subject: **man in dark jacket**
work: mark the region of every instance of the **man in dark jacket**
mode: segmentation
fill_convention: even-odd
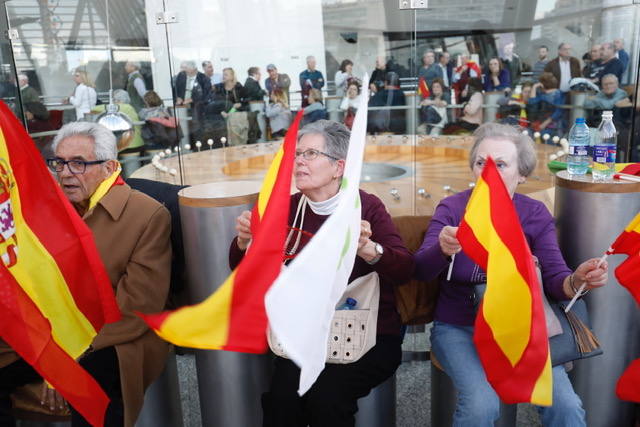
[[[615,49],[613,43],[606,42],[601,45],[601,67],[596,77],[596,84],[601,85],[601,80],[605,75],[612,74],[616,76],[620,82],[624,69],[623,63],[615,55]]]
[[[299,74],[299,79],[302,95],[302,106],[303,108],[309,105],[308,95],[311,89],[316,89],[321,90],[325,83],[324,77],[321,71],[316,69],[316,60],[314,56],[309,56],[306,58],[307,68]]]
[[[266,91],[261,88],[260,83],[261,75],[259,67],[253,67],[248,68],[248,77],[245,82],[244,88],[247,100],[251,105],[251,101],[263,101],[266,94]],[[258,116],[263,114],[264,106],[260,106],[260,110],[254,110],[250,104],[250,110],[247,117],[249,124],[248,143],[254,143],[261,137],[262,133],[259,125]]]
[[[572,78],[581,77],[580,61],[576,58],[570,55],[571,46],[567,43],[562,42],[558,47],[558,57],[551,61],[545,66],[544,71],[552,73],[559,83],[559,89],[563,92],[567,92],[570,90],[569,83]]]
[[[176,98],[176,105],[183,105],[191,107],[190,114],[192,116],[191,127],[191,132],[195,139],[200,139],[200,135],[204,120],[204,114],[205,106],[211,95],[211,80],[203,73],[198,71],[195,61],[185,61],[182,65],[185,69],[177,75],[175,84]]]
[[[392,132],[396,134],[404,134],[406,130],[406,110],[402,109],[383,109],[371,111],[369,114],[369,132],[375,133],[386,132]],[[369,107],[379,107],[402,106],[406,105],[405,95],[399,86],[399,78],[397,73],[393,72],[387,72],[384,90],[380,90],[369,100]]]
[[[246,95],[248,101],[263,101],[266,94],[266,91],[261,88],[260,83],[261,75],[259,67],[254,67],[248,68],[248,76],[246,80],[244,86]]]

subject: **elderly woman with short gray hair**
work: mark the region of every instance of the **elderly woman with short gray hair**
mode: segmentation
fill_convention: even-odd
[[[492,426],[499,417],[499,398],[488,382],[473,342],[474,324],[478,302],[474,287],[486,282],[486,273],[464,253],[456,236],[458,226],[463,217],[472,190],[467,190],[443,199],[436,208],[422,245],[415,255],[417,279],[426,281],[438,278],[439,290],[431,336],[432,352],[450,377],[458,391],[458,398],[453,421],[453,426]],[[475,178],[479,177],[488,157],[492,158],[512,199],[528,244],[541,269],[543,287],[546,294],[557,301],[570,300],[577,292],[576,287],[585,282],[587,289],[603,286],[607,279],[607,265],[597,266],[598,258],[582,262],[573,273],[567,266],[558,246],[554,220],[544,204],[524,195],[515,192],[518,185],[534,172],[536,165],[536,155],[532,140],[514,127],[489,122],[480,126],[474,133],[475,141],[470,153],[470,166]],[[547,426],[585,426],[585,413],[581,401],[573,389],[563,365],[553,366],[553,406],[539,408],[543,424]]]
[[[370,390],[393,375],[401,360],[401,323],[395,304],[394,287],[408,280],[413,270],[412,257],[404,245],[383,203],[375,196],[360,190],[362,219],[357,255],[349,282],[375,271],[380,275],[380,294],[375,345],[356,362],[344,364],[327,364],[315,383],[307,393],[301,397],[297,394],[300,370],[292,361],[283,357],[276,357],[275,368],[269,392],[263,394],[263,426],[354,426],[358,399],[367,395]],[[290,232],[285,251],[285,258],[291,259],[298,254],[336,208],[340,198],[339,192],[348,149],[350,132],[343,124],[327,120],[319,120],[304,127],[299,131],[294,169],[295,183],[299,192],[292,196],[289,220]],[[232,244],[230,258],[232,265],[237,265],[251,241],[251,214],[247,210],[237,220],[236,227],[238,235]],[[299,206],[303,213],[297,216]]]

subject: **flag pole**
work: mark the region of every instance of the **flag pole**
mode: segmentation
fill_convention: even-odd
[[[451,261],[449,265],[447,276],[446,280],[449,281],[451,280],[452,271],[454,262],[455,260],[455,255],[456,255],[455,253],[451,255]]]
[[[570,302],[565,309],[565,313],[568,313],[579,297],[585,294],[587,292],[583,293],[583,292],[586,286],[586,282],[583,282],[578,291],[573,297]],[[608,256],[610,251],[612,251],[612,250],[611,246],[600,259],[596,267],[597,269],[601,266]]]

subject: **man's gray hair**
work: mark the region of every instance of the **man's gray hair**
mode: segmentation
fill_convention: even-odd
[[[113,91],[113,98],[114,102],[118,103],[129,104],[131,103],[130,94],[129,96],[128,92],[122,89],[117,89]]]
[[[306,57],[306,61],[313,60],[317,59],[314,57],[316,56],[310,55]]]
[[[192,60],[186,60],[181,63],[185,66],[185,67],[193,70],[197,69],[196,62]]]
[[[617,85],[618,83],[619,85],[619,80],[617,76],[614,74],[609,73],[602,76],[601,81],[602,81],[605,79],[611,79],[611,78],[615,80]]]
[[[115,135],[107,128],[97,123],[89,122],[79,121],[69,123],[60,128],[54,139],[52,147],[53,151],[55,152],[59,143],[67,138],[75,136],[84,136],[94,140],[94,152],[97,160],[117,160],[117,148]]]
[[[17,75],[18,79],[18,81],[24,80],[25,81],[28,83],[29,81],[29,79],[27,75],[23,73],[21,73]]]
[[[324,139],[325,143],[324,151],[328,154],[338,159],[346,159],[349,144],[350,132],[346,126],[339,122],[328,120],[318,120],[303,127],[298,133],[298,142],[304,135],[313,134],[321,135]]]
[[[535,169],[537,162],[537,158],[533,141],[529,136],[522,133],[517,127],[490,122],[479,126],[473,134],[475,140],[470,152],[469,161],[470,168],[473,169],[476,159],[478,148],[482,141],[489,138],[496,139],[505,139],[510,141],[515,145],[517,152],[518,170],[520,175],[524,177],[530,176]]]
[[[128,64],[135,68],[137,70],[138,70],[142,67],[141,66],[140,62],[136,61],[128,61]]]

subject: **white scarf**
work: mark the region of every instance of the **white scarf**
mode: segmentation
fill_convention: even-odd
[[[315,202],[307,198],[307,202],[309,206],[314,213],[318,215],[329,215],[333,213],[338,204],[340,197],[340,190],[334,196],[326,200],[318,202]]]

